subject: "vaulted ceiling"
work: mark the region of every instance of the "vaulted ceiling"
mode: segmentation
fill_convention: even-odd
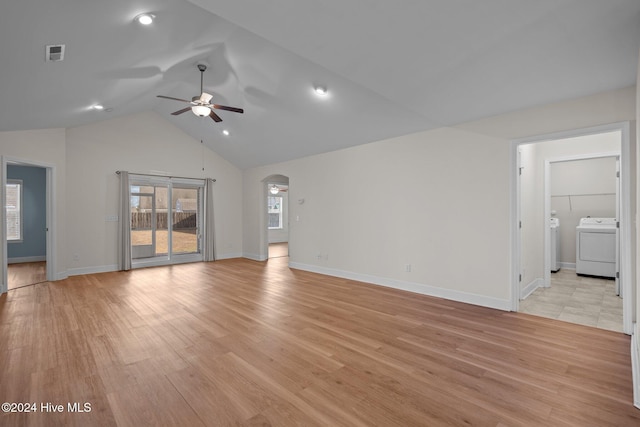
[[[635,84],[640,44],[640,0],[397,0],[255,0],[237,1],[205,0],[22,0],[1,2],[0,9],[0,131],[69,127],[152,109],[242,169],[323,152],[627,86]],[[244,115],[220,110],[221,124],[189,113],[173,116],[169,114],[185,105],[155,96],[159,94],[186,99],[200,94],[199,62],[210,66],[204,75],[204,89],[214,95],[212,102],[244,108]],[[45,45],[66,44],[65,59],[61,62],[45,62]],[[156,21],[145,28],[132,19],[141,12],[154,13]],[[328,96],[318,97],[312,90],[317,84],[328,88]],[[91,110],[94,104],[103,104],[109,111]]]

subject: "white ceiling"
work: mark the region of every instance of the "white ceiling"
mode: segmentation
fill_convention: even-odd
[[[629,86],[635,84],[640,44],[640,0],[321,0],[249,0],[243,1],[199,0],[23,0],[2,2],[0,9],[0,131],[73,126],[152,109],[242,169],[277,162],[520,109]],[[205,89],[214,95],[212,102],[244,108],[244,115],[219,110],[222,124],[187,113],[176,117],[169,115],[184,104],[155,97],[159,94],[189,99],[199,94],[198,62],[210,65],[205,75]],[[65,62],[45,64],[45,44],[66,43]],[[158,17],[153,25],[145,28],[133,22],[134,15],[149,11]],[[311,89],[317,83],[329,88],[329,96],[320,100]],[[96,102],[114,110],[107,113],[88,109]],[[232,135],[224,137],[221,129],[228,129]]]

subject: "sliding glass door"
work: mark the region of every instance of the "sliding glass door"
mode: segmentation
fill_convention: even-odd
[[[203,202],[203,181],[170,178],[139,176],[131,176],[130,181],[131,215],[131,239],[132,263],[134,267],[171,264],[185,262],[203,261],[201,239]]]
[[[202,195],[201,189],[174,185],[172,189],[172,200],[175,200],[171,227],[173,232],[171,242],[171,252],[175,254],[201,253],[200,218],[200,210]]]
[[[132,259],[147,258],[155,256],[157,239],[156,232],[156,207],[155,188],[147,186],[135,186],[131,185],[131,235]]]

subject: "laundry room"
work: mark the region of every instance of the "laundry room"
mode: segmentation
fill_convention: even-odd
[[[601,157],[568,161],[550,162],[550,212],[552,218],[557,218],[559,243],[555,261],[552,256],[552,264],[556,261],[556,268],[551,267],[552,271],[563,268],[576,270],[576,230],[582,218],[609,218],[615,220],[616,216],[616,157]]]
[[[521,226],[520,237],[520,268],[521,274],[519,311],[550,318],[618,331],[623,331],[623,304],[618,281],[614,280],[616,261],[620,261],[615,228],[621,206],[620,180],[617,175],[621,162],[622,136],[619,131],[588,134],[560,139],[550,139],[519,146],[520,163],[519,204]]]

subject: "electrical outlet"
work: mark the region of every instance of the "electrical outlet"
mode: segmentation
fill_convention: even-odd
[[[405,272],[411,272],[411,264],[405,264]]]
[[[73,257],[73,261],[79,261],[80,259],[80,258],[79,254],[74,254]]]

